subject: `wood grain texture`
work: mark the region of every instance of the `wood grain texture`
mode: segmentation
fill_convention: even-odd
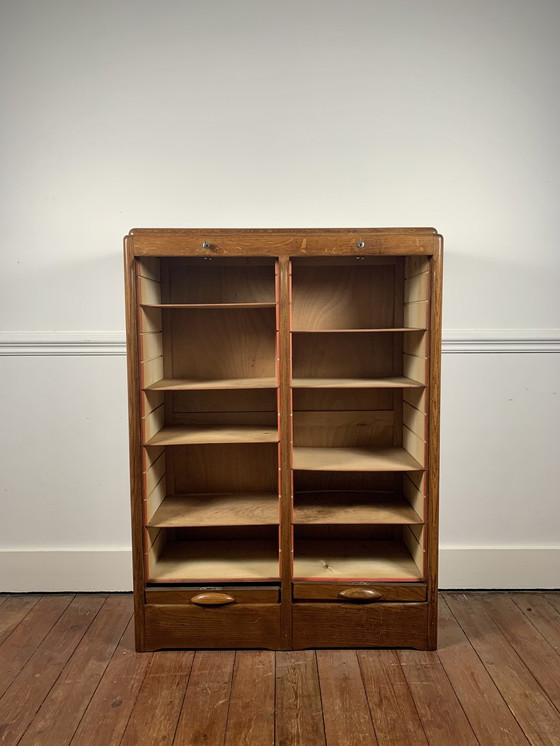
[[[393,435],[395,424],[393,411],[316,411],[294,412],[293,421],[293,441],[295,447],[329,447],[344,448],[381,447],[393,444]]]
[[[39,601],[42,595],[36,594],[30,594],[23,596],[10,596],[5,599],[2,605],[2,610],[0,616],[0,644],[8,637],[22,620]]]
[[[560,714],[516,651],[505,638],[489,613],[480,602],[471,602],[469,594],[445,593],[445,600],[501,694],[530,743],[550,746],[557,743],[560,730]]]
[[[452,744],[459,746],[476,746],[478,742],[436,653],[421,651],[403,651],[396,653],[403,671],[422,723],[426,737],[430,746],[448,746]]]
[[[403,543],[383,541],[362,541],[355,539],[326,540],[296,539],[294,551],[294,578],[305,579],[317,578],[325,580],[352,579],[387,580],[416,580],[422,577],[421,571],[414,561]]]
[[[141,686],[152,660],[152,655],[148,653],[137,654],[135,650],[134,633],[134,624],[132,620],[128,625],[94,693],[71,741],[71,746],[93,746],[119,744],[129,719]]]
[[[245,525],[274,525],[279,523],[279,499],[277,494],[245,493],[213,494],[169,496],[164,499],[148,522],[150,526],[168,527],[179,526],[222,526]]]
[[[432,254],[438,237],[435,229],[426,230],[396,229],[295,229],[291,230],[255,229],[248,230],[234,229],[183,230],[165,229],[152,230],[132,229],[129,234],[134,240],[136,255],[141,256],[182,256],[186,255],[219,257],[224,256],[275,256],[288,257],[292,255],[322,256],[327,255],[401,255]],[[211,244],[208,248],[203,247],[204,242]],[[362,242],[366,245],[358,246]]]
[[[200,380],[179,379],[162,379],[153,383],[147,389],[155,391],[178,391],[183,390],[187,391],[192,390],[196,391],[213,390],[276,388],[278,386],[276,377],[262,377],[259,378],[206,379]]]
[[[378,743],[371,719],[368,703],[361,678],[359,666],[355,651],[324,651],[318,650],[316,654],[318,666],[326,739],[328,744],[344,744],[348,746],[372,746]]]
[[[275,657],[271,651],[236,651],[227,723],[225,746],[252,746],[256,744],[265,746],[274,744],[275,683],[274,668]]]
[[[482,663],[474,651],[460,626],[445,602],[440,600],[439,623],[439,645],[438,656],[473,730],[480,743],[499,744],[505,746],[521,746],[529,743]]]
[[[304,330],[314,330],[391,328],[395,326],[393,294],[395,267],[391,265],[374,266],[361,264],[359,260],[349,258],[346,265],[339,264],[333,267],[318,261],[313,265],[299,265],[296,258],[292,263],[292,327],[293,331]]]
[[[236,603],[277,603],[279,599],[279,586],[252,586],[248,585],[232,586],[212,586],[214,591],[225,592],[233,596]],[[146,590],[146,604],[180,604],[189,603],[193,597],[206,590],[207,586],[195,587],[190,586],[185,588],[150,588]]]
[[[0,701],[0,739],[7,744],[14,744],[18,743],[36,715],[47,695],[105,601],[105,596],[78,596],[74,599],[43,641],[36,649],[12,684],[6,691]]]
[[[278,441],[278,430],[248,425],[227,425],[223,424],[204,427],[189,427],[185,426],[169,427],[164,427],[147,441],[146,445],[153,446],[188,445],[232,443],[265,443]]]
[[[350,588],[364,588],[376,591],[380,596],[379,600],[390,601],[426,601],[426,584],[402,583],[384,584],[363,582],[355,583],[325,582],[300,582],[293,582],[293,599],[298,600],[329,600],[341,602],[340,592]]]
[[[322,448],[294,447],[293,463],[294,469],[328,471],[413,471],[422,470],[423,466],[403,448]]]
[[[288,651],[276,653],[276,746],[326,746],[321,697],[318,675],[316,656],[314,651],[303,651],[299,652]]]
[[[525,664],[530,669],[542,688],[560,711],[560,656],[554,654],[554,649],[510,597],[500,593],[494,593],[488,594],[482,593],[470,595],[471,604],[474,608],[481,607],[489,613],[510,645],[515,647]]]
[[[132,614],[131,599],[127,596],[114,595],[108,598],[80,642],[19,743],[23,746],[42,746],[46,743],[61,744],[69,743],[83,715]]]
[[[155,744],[172,743],[181,711],[194,655],[192,652],[165,651],[153,656],[132,711],[121,741],[122,746],[151,746]]]
[[[233,604],[222,607],[198,607],[194,605],[146,605],[146,643],[147,649],[155,650],[166,647],[194,649],[211,647],[228,649],[257,648],[280,649],[280,608],[279,604]]]
[[[426,385],[404,376],[387,376],[387,377],[367,379],[368,378],[294,378],[291,386],[295,389],[321,388],[332,389],[349,388],[353,389],[372,388],[422,388]]]
[[[520,592],[509,595],[513,601],[555,650],[560,654],[560,614],[549,601],[549,599],[554,599],[554,594],[530,593],[518,593]]]
[[[395,524],[422,523],[422,519],[403,496],[395,493],[363,492],[354,491],[344,492],[314,492],[296,493],[294,499],[294,523],[298,524],[308,523],[359,524],[386,523]]]
[[[0,658],[2,662],[2,673],[0,679],[0,698],[4,693],[68,606],[73,599],[73,595],[42,596],[0,646]]]
[[[427,603],[377,603],[365,605],[322,603],[307,603],[299,602],[293,606],[294,649],[322,647],[326,648],[399,647],[424,648],[427,640],[426,633]]]
[[[164,545],[160,554],[156,550],[155,563],[150,565],[150,581],[180,582],[250,580],[279,579],[279,564],[278,547],[274,543],[262,540],[243,541],[239,540],[225,541],[179,541],[175,542],[171,540]]]
[[[170,317],[169,326],[165,326],[165,332],[169,335],[172,360],[171,372],[165,374],[165,378],[183,378],[196,380],[274,377],[276,373],[276,308],[237,310],[175,310]]]
[[[174,743],[192,746],[209,746],[223,743],[225,738],[235,656],[234,651],[198,651],[195,656],[175,736]]]
[[[376,735],[380,746],[427,746],[428,744],[416,707],[412,698],[399,660],[395,651],[381,650],[379,651],[357,651],[357,657]]]

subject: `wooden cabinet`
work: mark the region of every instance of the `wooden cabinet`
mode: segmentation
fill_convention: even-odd
[[[143,230],[133,230],[125,239],[132,515],[137,648],[142,651],[168,647],[272,648],[388,646],[434,648],[436,644],[437,592],[437,546],[442,239],[433,229],[280,230]]]

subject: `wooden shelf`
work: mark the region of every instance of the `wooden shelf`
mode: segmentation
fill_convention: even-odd
[[[413,332],[426,331],[426,327],[400,327],[398,328],[349,328],[305,329],[292,329],[292,333],[373,333],[382,333],[405,332]]]
[[[139,304],[144,308],[179,309],[219,309],[223,310],[228,309],[251,309],[276,308],[276,302],[250,302],[248,303],[195,303],[197,304],[171,303],[163,304],[149,303]]]
[[[318,540],[296,539],[294,557],[294,579],[303,580],[319,579],[324,580],[334,580],[345,579],[349,580],[402,581],[417,581],[422,578],[422,574],[403,543],[394,541]]]
[[[293,466],[294,470],[331,471],[412,471],[425,470],[404,448],[325,448],[295,447],[293,451]]]
[[[354,491],[348,492],[328,491],[326,492],[306,492],[294,495],[294,503],[293,520],[294,524],[422,524],[423,520],[413,508],[404,496],[395,493]]]
[[[209,580],[228,582],[234,580],[277,580],[279,576],[279,556],[277,547],[273,542],[264,540],[221,541],[180,541],[168,543],[164,548],[154,567],[148,582],[185,582],[196,581],[205,582]]]
[[[275,525],[279,524],[279,496],[274,493],[238,493],[214,494],[191,494],[167,496],[148,523],[149,527],[177,527]]]
[[[246,425],[214,425],[212,426],[182,426],[164,427],[145,443],[146,446],[160,446],[202,444],[255,443],[267,443],[278,442],[279,438],[277,429]]]
[[[207,390],[250,389],[274,389],[278,387],[278,382],[276,377],[265,377],[261,378],[249,378],[206,380],[174,379],[162,379],[144,388],[144,390],[155,391]]]
[[[371,379],[351,378],[294,378],[292,382],[292,388],[350,388],[354,389],[365,388],[425,388],[425,384],[419,382],[404,376],[395,376]]]

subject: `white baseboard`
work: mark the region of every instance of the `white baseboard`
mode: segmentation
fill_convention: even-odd
[[[439,585],[440,589],[556,589],[560,588],[560,547],[441,547],[440,552],[440,562]]]
[[[0,592],[51,592],[70,591],[83,592],[106,591],[132,591],[132,557],[130,548],[121,549],[96,549],[83,550],[79,549],[47,550],[0,550]]]
[[[61,550],[0,550],[0,592],[127,591],[132,590],[131,552],[129,548],[88,550],[73,549]],[[448,547],[440,549],[440,589],[551,589],[560,587],[560,547]]]

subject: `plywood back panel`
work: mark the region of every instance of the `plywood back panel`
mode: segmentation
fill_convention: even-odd
[[[394,312],[395,268],[391,265],[372,266],[362,264],[358,258],[348,260],[346,264],[336,266],[322,265],[320,261],[311,266],[293,264],[292,305],[292,329],[341,329],[364,328],[390,328],[395,326]]]
[[[272,259],[265,260],[241,258],[219,259],[196,259],[166,259],[169,287],[166,303],[232,303],[275,302],[275,282],[274,263]]]
[[[174,447],[174,473],[176,493],[258,492],[275,492],[278,488],[278,449],[276,444],[237,444],[233,445],[215,445]]]
[[[388,446],[393,444],[394,414],[392,410],[384,411],[338,411],[326,412],[318,411],[294,412],[294,445],[304,447],[349,447]]]
[[[235,390],[177,391],[169,394],[172,400],[172,410],[175,414],[189,412],[240,412],[244,411],[251,412],[277,412],[277,390],[256,389],[252,390],[237,389]]]
[[[311,378],[315,377],[326,378],[338,377],[353,378],[376,378],[398,374],[394,369],[394,334],[384,333],[358,333],[354,334],[332,333],[293,334],[293,378]]]
[[[399,492],[401,485],[401,475],[395,472],[331,472],[309,471],[295,471],[294,476],[294,493],[310,491],[337,491],[350,490]]]
[[[209,309],[205,310],[174,311],[170,318],[169,334],[172,362],[172,372],[169,377],[196,379],[218,379],[268,377],[276,375],[276,314],[274,309],[241,309],[227,310]]]
[[[393,408],[393,392],[389,389],[293,389],[293,411],[315,411],[322,410],[326,411],[347,410],[388,410]]]

